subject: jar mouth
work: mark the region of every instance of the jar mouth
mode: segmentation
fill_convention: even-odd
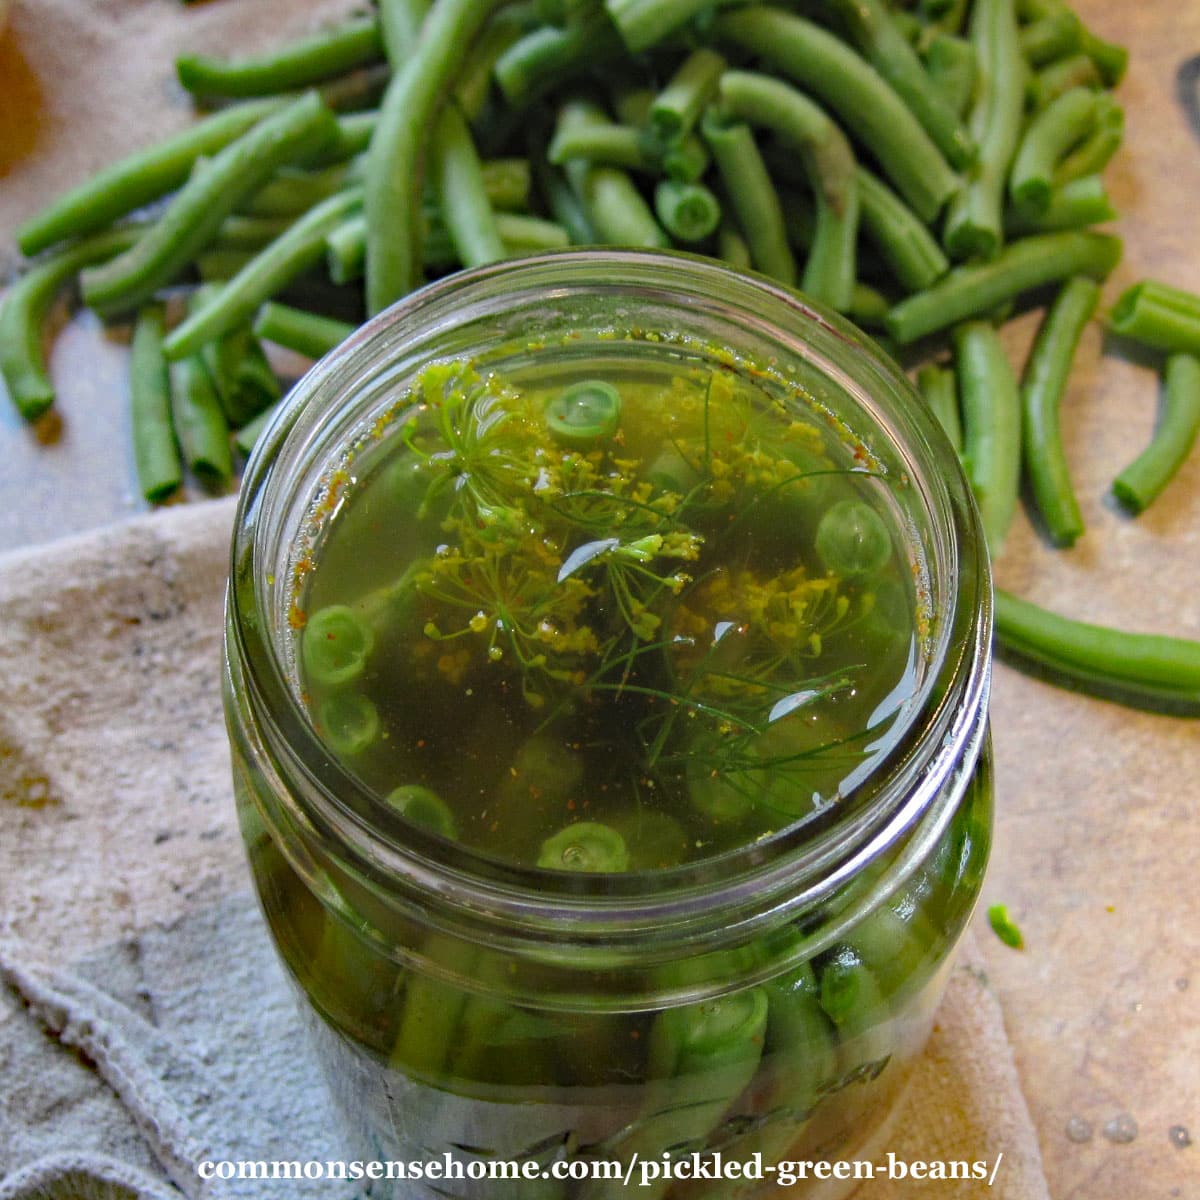
[[[737,273],[709,259],[677,252],[571,249],[464,271],[424,287],[367,323],[298,383],[259,443],[246,471],[235,527],[229,609],[230,648],[266,744],[303,813],[375,876],[471,911],[476,918],[534,929],[571,922],[582,932],[690,922],[701,914],[736,921],[739,913],[813,903],[905,836],[937,802],[950,811],[946,783],[974,764],[988,691],[991,627],[990,574],[973,501],[954,452],[913,388],[881,351],[845,320],[765,278]],[[921,679],[906,714],[890,734],[891,749],[862,782],[833,804],[759,842],[680,866],[621,875],[580,875],[520,866],[429,834],[401,819],[322,745],[302,707],[287,652],[287,588],[300,515],[316,493],[331,450],[344,445],[377,406],[354,397],[392,395],[418,364],[450,357],[483,334],[499,336],[566,309],[583,294],[630,310],[653,302],[694,327],[737,325],[740,336],[774,348],[773,366],[823,378],[844,410],[848,398],[895,470],[906,472],[921,530],[912,529],[914,564],[920,560],[932,630],[924,643]]]

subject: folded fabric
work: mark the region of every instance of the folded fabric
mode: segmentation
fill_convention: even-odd
[[[6,831],[0,842],[0,975],[9,986],[0,996],[0,1200],[97,1196],[221,1200],[280,1195],[357,1200],[355,1184],[331,1181],[201,1180],[195,1169],[200,1160],[335,1160],[344,1154],[290,991],[254,900],[234,816],[219,686],[222,601],[233,507],[224,500],[183,507],[0,560],[0,787]],[[969,937],[888,1147],[898,1161],[1001,1161],[990,1194],[1008,1200],[1048,1200],[1038,1149],[996,1002]],[[908,1179],[863,1184],[861,1200],[964,1200],[981,1195],[981,1182]]]

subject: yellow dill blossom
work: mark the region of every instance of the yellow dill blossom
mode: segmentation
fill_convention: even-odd
[[[832,576],[813,577],[800,565],[775,574],[763,575],[749,569],[719,570],[701,582],[671,616],[670,634],[681,640],[676,652],[680,675],[689,679],[689,689],[699,694],[723,696],[760,694],[764,689],[762,682],[773,677],[785,663],[794,678],[803,679],[809,672],[804,661],[821,657],[825,641],[842,623],[850,610],[849,598],[839,593],[840,581]]]

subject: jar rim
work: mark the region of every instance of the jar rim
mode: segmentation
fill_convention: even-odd
[[[604,940],[616,930],[737,923],[783,907],[798,910],[832,892],[865,863],[898,841],[940,800],[948,815],[946,784],[977,751],[990,678],[991,590],[988,562],[970,490],[950,445],[897,366],[842,317],[763,277],[740,273],[710,259],[680,252],[590,249],[551,252],[456,273],[416,291],[372,319],[301,379],[262,436],[248,465],[234,525],[232,578],[247,573],[260,612],[278,611],[277,596],[266,596],[269,531],[279,532],[286,506],[287,466],[319,448],[324,419],[368,368],[381,366],[397,333],[416,345],[453,326],[476,298],[505,288],[553,299],[584,283],[630,293],[643,286],[685,304],[710,302],[770,333],[775,340],[832,377],[860,404],[904,399],[905,460],[922,474],[924,508],[948,569],[943,571],[939,634],[901,735],[867,777],[877,790],[860,805],[840,797],[818,821],[792,823],[767,840],[675,868],[622,875],[579,876],[508,863],[426,833],[393,814],[319,743],[286,676],[274,639],[259,621],[247,621],[238,587],[231,584],[229,600],[230,647],[267,744],[309,820],[379,878],[391,879],[415,896],[435,897],[479,921],[530,932],[570,925],[579,935]],[[279,713],[290,713],[287,732],[280,729]]]

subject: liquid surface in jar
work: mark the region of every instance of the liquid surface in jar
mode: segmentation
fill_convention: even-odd
[[[304,703],[325,745],[378,796],[413,822],[507,862],[570,871],[639,871],[694,863],[770,836],[829,807],[865,779],[892,743],[918,685],[921,637],[912,555],[904,540],[891,478],[835,419],[730,365],[642,352],[616,342],[608,352],[513,355],[484,369],[459,360],[430,366],[331,477],[313,509],[311,542],[295,571],[296,664]]]

